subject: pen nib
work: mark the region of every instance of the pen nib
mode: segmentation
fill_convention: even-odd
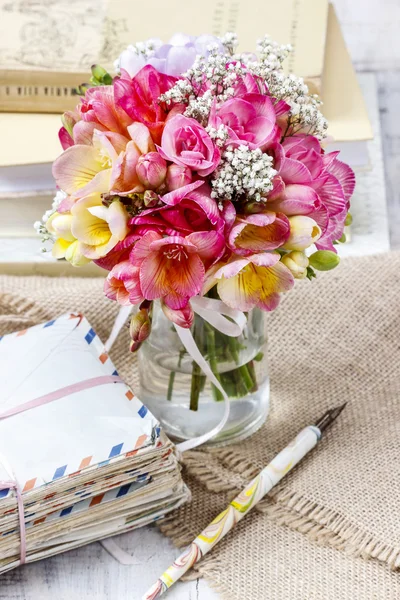
[[[342,405],[331,409],[326,412],[314,425],[322,432],[326,430],[336,419],[340,414],[346,406],[347,402]]]

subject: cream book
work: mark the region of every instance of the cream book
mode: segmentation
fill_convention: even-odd
[[[89,0],[60,0],[48,3],[39,3],[34,0],[0,0],[0,111],[62,112],[76,105],[75,88],[89,79],[91,64],[98,63],[111,70],[115,59],[128,45],[152,37],[158,37],[166,41],[175,33],[181,31],[194,35],[209,33],[219,36],[229,31],[237,32],[240,42],[239,50],[248,51],[255,50],[255,41],[267,33],[281,43],[290,43],[295,50],[287,65],[288,70],[303,77],[319,90],[323,70],[328,7],[328,0],[280,0],[278,6],[274,0],[202,0],[200,11],[197,0],[168,0],[168,13],[173,17],[165,19],[165,0],[153,0],[133,6],[128,0],[105,0],[94,4]]]

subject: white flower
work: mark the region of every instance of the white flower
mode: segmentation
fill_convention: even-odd
[[[237,148],[233,148],[229,146],[222,156],[222,160],[219,167],[216,172],[212,184],[213,189],[211,196],[216,199],[226,199],[237,200],[244,196],[247,200],[260,201],[272,189],[273,185],[272,181],[277,172],[272,167],[273,159],[259,149],[251,150],[246,145],[241,145]]]

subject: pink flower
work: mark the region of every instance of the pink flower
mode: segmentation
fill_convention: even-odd
[[[159,188],[164,181],[167,173],[167,168],[166,161],[156,152],[150,152],[140,156],[136,168],[136,172],[143,185],[148,189],[153,190]]]
[[[202,176],[209,175],[217,166],[220,160],[220,151],[214,144],[207,132],[196,120],[179,114],[168,120],[164,129],[161,141],[161,148],[158,148],[161,155],[167,160],[171,161],[175,164],[188,167]]]
[[[114,87],[111,85],[89,88],[86,92],[84,98],[81,99],[81,103],[77,108],[80,117],[83,121],[98,124],[106,129],[106,130],[126,135],[127,128],[134,120],[115,102]]]
[[[165,237],[154,231],[148,231],[134,246],[130,256],[130,260],[134,266],[139,268],[140,289],[145,299],[150,300],[162,298],[167,306],[175,310],[184,308],[188,303],[190,298],[198,294],[203,284],[205,269],[202,258],[208,258],[213,251],[213,246],[216,240],[215,232],[195,232],[186,237],[178,236],[169,236]]]
[[[166,92],[175,83],[176,78],[159,73],[154,67],[147,65],[139,71],[135,77],[131,78],[126,72],[122,71],[121,77],[115,79],[113,84],[116,103],[131,119],[144,124],[149,130],[155,143],[159,143],[164,126],[167,117],[167,113],[159,101],[160,95]]]
[[[139,304],[143,299],[141,292],[139,282],[139,269],[131,264],[128,259],[121,262],[115,265],[109,273],[104,284],[104,294],[110,299],[116,301],[122,305]]]
[[[282,213],[269,212],[266,212],[237,218],[235,223],[231,229],[228,238],[228,245],[235,254],[246,256],[259,252],[273,250],[283,245],[288,239],[290,232],[290,227],[288,218]]]
[[[322,236],[318,242],[317,247],[323,244],[324,249],[334,249],[332,243],[336,238],[331,236],[341,234],[349,205],[349,200],[354,190],[355,182],[355,177],[351,168],[337,159],[337,152],[324,154],[319,141],[315,137],[307,135],[299,135],[286,138],[281,146],[276,147],[276,168],[280,171],[274,182],[274,188],[268,196],[268,208],[275,211],[279,211],[289,216],[296,215],[307,215],[316,221],[322,231]]]
[[[202,250],[202,259],[207,268],[221,257],[225,249],[225,238],[224,234],[225,222],[221,216],[216,202],[207,193],[207,189],[201,191],[195,190],[183,193],[179,203],[171,206],[167,205],[159,208],[144,210],[137,216],[132,218],[129,223],[133,236],[140,237],[149,231],[153,231],[165,236],[189,236],[193,233],[193,239],[200,239],[203,234],[208,233],[207,239],[210,246]],[[160,199],[164,200],[165,196]]]
[[[262,148],[263,150],[274,145],[278,142],[280,135],[280,131],[276,124],[276,113],[270,97],[257,93],[247,93],[240,97],[235,97],[228,100],[213,114],[211,114],[210,123],[213,127],[218,128],[222,124],[228,128],[229,136],[228,145],[237,145],[244,144],[248,145],[250,149]]]

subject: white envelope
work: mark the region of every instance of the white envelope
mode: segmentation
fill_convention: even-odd
[[[147,447],[155,447],[160,435],[159,423],[140,401],[124,383],[107,383],[68,395],[49,403],[25,411],[7,418],[0,418],[0,453],[11,467],[23,491],[28,491],[73,473],[118,459],[121,455]],[[105,351],[103,345],[86,319],[78,314],[66,314],[52,321],[0,338],[0,379],[1,383],[0,415],[10,409],[65,387],[91,378],[117,374],[114,365]],[[0,479],[10,479],[6,469],[0,463]],[[0,489],[0,498],[7,496],[9,491]]]

